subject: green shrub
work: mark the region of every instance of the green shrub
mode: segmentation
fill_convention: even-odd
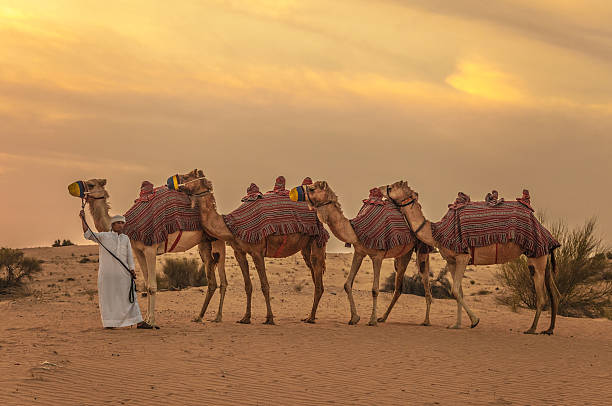
[[[0,248],[0,293],[5,293],[14,288],[22,286],[26,279],[31,279],[34,274],[41,271],[42,267],[38,260],[34,258],[24,257],[24,253],[21,251],[9,248]]]
[[[596,235],[596,219],[590,219],[582,226],[571,230],[562,222],[556,222],[550,228],[551,233],[561,243],[561,247],[555,250],[557,272],[554,277],[560,293],[559,314],[567,316],[582,317],[597,317],[604,316],[605,309],[611,305],[612,286],[609,265],[603,250],[602,241]],[[503,265],[497,276],[498,281],[505,287],[505,295],[500,299],[505,303],[515,307],[521,304],[533,310],[536,306],[536,297],[532,279],[527,264],[527,259],[523,255],[516,260]]]
[[[165,260],[162,270],[166,280],[167,280],[167,289],[182,289],[191,286],[206,286],[207,284],[206,274],[203,265],[199,268],[197,259],[177,258],[170,258]],[[161,284],[165,284],[163,281],[158,279]]]

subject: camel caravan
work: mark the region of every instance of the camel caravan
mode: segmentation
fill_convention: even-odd
[[[275,324],[270,299],[270,288],[266,272],[265,258],[285,258],[300,252],[311,274],[314,287],[312,309],[302,321],[315,324],[317,308],[324,291],[323,277],[326,269],[326,247],[329,237],[325,224],[334,236],[353,249],[352,265],[344,286],[350,306],[349,324],[354,325],[360,320],[352,293],[353,283],[365,257],[370,257],[373,266],[372,309],[368,325],[373,326],[386,321],[401,294],[404,275],[414,253],[425,293],[425,317],[422,325],[430,325],[431,292],[430,283],[429,255],[436,248],[446,262],[453,281],[452,293],[457,303],[456,323],[449,328],[461,328],[462,309],[466,310],[473,329],[480,321],[464,300],[461,282],[467,265],[483,265],[504,264],[526,254],[537,297],[537,307],[532,325],[525,333],[535,334],[540,315],[548,297],[551,304],[550,327],[541,334],[553,334],[559,298],[553,275],[556,270],[554,251],[560,245],[535,217],[528,191],[514,201],[499,199],[496,190],[488,194],[484,201],[473,202],[462,192],[439,222],[431,222],[424,217],[417,193],[403,181],[371,189],[356,217],[348,220],[343,213],[338,198],[327,182],[305,178],[300,185],[290,190],[286,189],[284,176],[277,177],[274,189],[263,194],[255,184],[251,184],[236,210],[226,214],[218,214],[212,183],[200,169],[184,174],[171,176],[165,186],[155,187],[148,181],[142,182],[140,195],[125,215],[125,231],[144,277],[148,305],[144,321],[155,328],[155,300],[157,291],[156,256],[171,252],[183,252],[197,246],[206,274],[208,285],[202,309],[194,321],[200,323],[218,286],[220,291],[219,307],[214,322],[221,322],[227,283],[225,271],[225,246],[231,247],[242,273],[246,298],[245,313],[238,323],[251,324],[251,307],[252,287],[248,257],[252,260],[258,275],[267,310],[265,324]],[[82,198],[83,206],[88,205],[96,230],[101,233],[110,229],[109,200],[105,178],[74,182],[69,187],[70,194]],[[377,306],[382,261],[394,259],[395,285],[393,297],[382,317],[378,317]],[[216,271],[221,281],[217,285]]]

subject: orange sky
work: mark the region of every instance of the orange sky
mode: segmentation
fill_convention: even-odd
[[[608,1],[524,0],[485,2],[480,0],[350,1],[211,0],[205,1],[0,1],[0,246],[22,247],[48,245],[57,237],[82,242],[78,219],[79,201],[67,195],[66,184],[78,179],[106,177],[114,212],[125,212],[138,193],[140,182],[146,179],[159,186],[171,174],[201,167],[214,183],[220,211],[227,212],[236,207],[250,181],[269,191],[277,175],[286,175],[290,187],[306,176],[327,180],[339,196],[347,216],[353,218],[371,187],[406,178],[419,193],[426,215],[437,221],[460,190],[480,201],[493,188],[508,200],[520,195],[524,186],[531,191],[533,205],[553,218],[565,218],[573,226],[594,215],[599,217],[601,235],[612,242],[612,188],[608,179],[612,171],[612,4]],[[342,245],[334,239],[329,249],[338,250]]]

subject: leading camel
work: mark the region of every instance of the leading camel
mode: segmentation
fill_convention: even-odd
[[[167,235],[167,240],[151,245],[146,245],[141,241],[130,238],[132,248],[143,275],[147,293],[148,304],[145,320],[148,324],[155,326],[155,302],[157,290],[156,265],[156,255],[162,254],[169,251],[176,252],[184,252],[197,245],[200,257],[204,263],[208,284],[206,297],[199,316],[196,320],[201,320],[217,287],[215,273],[215,266],[218,265],[221,282],[220,287],[220,299],[218,312],[214,321],[218,322],[222,321],[222,310],[227,284],[225,273],[225,245],[223,241],[211,241],[207,238],[202,230],[188,231],[181,230]],[[92,179],[82,182],[86,190],[84,198],[89,207],[97,232],[110,231],[110,218],[109,213],[110,205],[108,201],[109,195],[105,188],[106,179]]]

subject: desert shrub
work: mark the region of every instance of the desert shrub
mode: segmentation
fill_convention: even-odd
[[[447,269],[443,268],[435,279],[431,280],[430,283],[432,297],[440,299],[448,299],[453,298],[451,291],[451,287],[450,283],[446,277]],[[420,296],[425,296],[425,292],[420,273],[417,272],[412,275],[404,275],[401,292],[407,294],[412,294]],[[396,273],[394,272],[384,280],[381,291],[394,291]]]
[[[71,246],[76,245],[70,241],[65,239],[60,241],[60,239],[56,239],[52,245],[52,247],[69,246]]]
[[[5,293],[14,288],[22,286],[26,279],[31,279],[34,274],[42,270],[42,268],[38,260],[34,258],[24,257],[24,253],[21,251],[9,248],[0,248],[0,293]]]
[[[596,219],[587,220],[584,225],[571,230],[562,222],[555,222],[550,228],[551,233],[562,244],[555,252],[557,271],[554,277],[560,293],[559,314],[567,316],[582,317],[599,317],[604,315],[606,308],[610,306],[612,293],[612,280],[610,280],[610,267],[603,250],[602,241],[596,235]],[[532,279],[527,264],[527,259],[523,255],[516,260],[503,265],[496,276],[499,282],[503,285],[505,293],[500,299],[511,306],[523,305],[533,309],[536,307],[536,297]]]
[[[177,258],[170,258],[165,260],[162,270],[166,280],[167,280],[167,289],[182,289],[191,286],[207,286],[207,281],[203,265],[199,268],[197,259]],[[164,284],[163,280],[157,280],[163,284]]]

